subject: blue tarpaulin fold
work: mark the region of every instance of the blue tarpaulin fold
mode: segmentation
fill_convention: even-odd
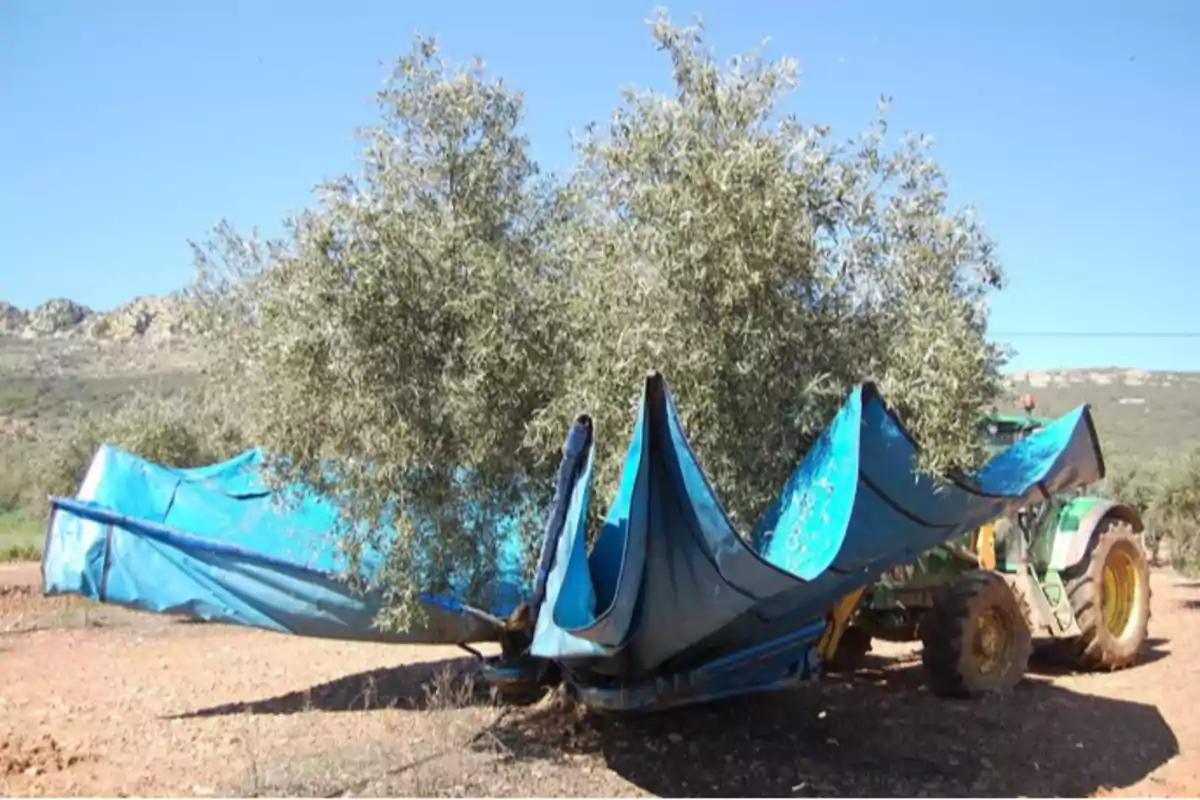
[[[858,387],[803,460],[755,530],[744,538],[732,526],[687,440],[669,389],[659,375],[648,380],[617,494],[591,552],[585,548],[585,527],[592,477],[592,451],[582,453],[561,526],[540,605],[532,650],[537,657],[565,661],[579,676],[637,678],[661,674],[767,642],[821,620],[835,601],[892,567],[910,561],[922,551],[1013,511],[1037,497],[1099,480],[1104,468],[1089,410],[1082,406],[992,458],[971,482],[935,477],[917,469],[918,447],[870,383]]]
[[[533,608],[532,656],[558,663],[600,705],[642,706],[663,693],[687,694],[681,683],[715,681],[708,695],[777,683],[801,669],[834,601],[923,551],[1039,498],[1101,479],[1104,468],[1089,410],[1084,405],[995,456],[971,480],[933,477],[917,469],[918,446],[870,383],[856,387],[753,531],[735,531],[688,441],[666,382],[655,373],[646,382],[615,498],[592,547],[586,545],[596,447],[589,418],[579,417],[567,436],[556,494],[548,505],[541,563],[535,576],[524,576],[516,555],[503,564],[484,611],[504,617],[525,598]],[[299,505],[283,506],[261,477],[262,454],[255,450],[211,467],[187,470],[158,466],[112,446],[101,447],[76,498],[53,498],[43,565],[46,592],[76,594],[148,610],[177,613],[301,635],[388,641],[453,642],[495,637],[498,632],[467,613],[456,596],[425,597],[431,611],[429,626],[405,633],[383,633],[373,625],[380,597],[354,594],[338,576],[346,566],[333,540],[334,507],[302,492]],[[521,550],[519,531],[513,530],[512,552]]]
[[[75,498],[53,498],[42,563],[44,591],[49,594],[79,594],[96,600],[155,612],[179,614],[305,636],[397,642],[448,643],[494,639],[492,625],[464,613],[456,595],[425,596],[428,618],[422,627],[404,632],[384,632],[374,624],[383,601],[377,592],[355,592],[345,578],[350,561],[339,550],[335,532],[337,513],[333,505],[305,491],[268,490],[263,474],[263,453],[251,450],[223,463],[191,470],[160,466],[111,445],[101,446]],[[513,535],[507,564],[491,587],[489,612],[502,618],[517,607],[528,588],[521,574],[520,541]],[[381,559],[368,556],[365,570],[369,573]]]

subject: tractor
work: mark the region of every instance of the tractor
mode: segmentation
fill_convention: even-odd
[[[1093,494],[1092,487],[1064,495],[1053,495],[1014,514],[922,553],[915,562],[894,568],[835,610],[825,656],[830,667],[850,668],[870,650],[872,638],[888,641],[920,641],[928,685],[937,695],[965,697],[1010,689],[1023,678],[1037,640],[1079,670],[1115,670],[1135,664],[1147,633],[1150,610],[1149,564],[1143,540],[1143,522],[1133,508]],[[1025,414],[991,414],[982,420],[986,447],[996,452],[1043,426],[1047,422],[1034,416],[1035,401],[1028,395],[1021,399]]]

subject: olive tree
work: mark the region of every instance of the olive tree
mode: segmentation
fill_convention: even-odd
[[[322,185],[320,205],[291,221],[285,241],[242,239],[225,227],[199,255],[199,295],[223,359],[217,374],[244,398],[249,430],[271,454],[274,478],[308,485],[341,507],[348,553],[354,558],[388,534],[388,569],[379,577],[401,624],[407,621],[417,591],[444,589],[452,568],[465,566],[475,590],[487,583],[498,555],[497,518],[515,513],[532,525],[555,465],[551,457],[526,445],[526,426],[560,387],[565,353],[559,264],[552,263],[547,240],[557,203],[520,134],[522,96],[486,76],[480,64],[455,69],[438,58],[435,41],[420,36],[378,95],[381,123],[363,130],[363,172]]]
[[[458,69],[439,60],[433,40],[419,37],[379,96],[381,123],[364,131],[363,172],[325,185],[318,206],[294,219],[284,240],[264,243],[224,229],[200,255],[200,291],[223,362],[216,371],[240,394],[248,432],[274,454],[277,478],[306,484],[340,504],[348,552],[356,554],[382,529],[392,538],[382,582],[392,603],[388,622],[406,625],[417,591],[442,587],[452,567],[469,567],[481,587],[496,559],[495,520],[516,514],[533,549],[562,437],[573,414],[587,410],[597,422],[599,498],[615,483],[643,374],[662,370],[676,393],[688,432],[732,517],[743,529],[752,524],[852,387],[874,378],[924,444],[926,468],[966,470],[979,458],[974,416],[1000,393],[1000,352],[987,340],[985,297],[1002,282],[991,241],[968,209],[951,209],[944,179],[921,137],[888,148],[884,102],[878,121],[857,140],[838,145],[828,129],[783,113],[781,105],[798,80],[796,64],[753,54],[721,64],[704,48],[701,27],[680,27],[661,15],[653,21],[653,36],[671,60],[673,92],[626,91],[607,124],[591,126],[577,145],[578,162],[567,176],[541,178],[520,129],[523,98],[476,66]]]
[[[589,408],[616,451],[641,372],[661,368],[677,393],[687,430],[736,523],[752,525],[855,383],[873,377],[925,445],[925,468],[959,471],[978,460],[975,415],[999,394],[1000,352],[986,340],[985,294],[1002,281],[991,242],[969,210],[950,211],[943,175],[928,155],[928,139],[907,137],[895,151],[885,150],[886,102],[880,102],[880,120],[853,143],[833,144],[829,130],[780,113],[780,102],[798,81],[795,62],[749,55],[721,67],[704,48],[700,27],[681,28],[660,15],[653,23],[654,37],[672,60],[674,94],[628,91],[606,127],[591,127],[580,146],[580,165],[566,190],[578,210],[559,242],[580,283],[572,298],[572,319],[583,320],[578,357],[547,421],[558,426],[572,408]],[[618,463],[615,452],[600,465],[608,483]]]

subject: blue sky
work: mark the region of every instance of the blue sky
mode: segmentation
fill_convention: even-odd
[[[527,95],[528,129],[543,165],[558,169],[570,163],[569,131],[608,114],[623,84],[665,87],[669,66],[648,38],[652,2],[477,2],[439,3],[288,0],[165,2],[150,0],[8,0],[0,5],[0,298],[26,307],[63,295],[103,309],[138,294],[171,291],[192,277],[188,239],[202,238],[219,219],[275,233],[284,214],[309,204],[314,183],[354,168],[353,127],[373,120],[370,95],[417,28],[436,33],[452,59],[479,55]],[[985,3],[877,0],[710,1],[668,5],[678,21],[702,13],[721,56],[750,49],[770,35],[769,54],[798,57],[803,73],[795,111],[849,136],[869,121],[880,93],[893,95],[892,128],[932,133],[955,201],[976,204],[999,246],[1011,285],[992,302],[994,331],[1200,331],[1194,240],[1200,214],[1193,192],[1200,176],[1200,148],[1196,144],[1200,91],[1200,2],[1019,0]],[[1200,369],[1200,338],[1021,338],[1015,368],[1122,365],[1154,369]]]

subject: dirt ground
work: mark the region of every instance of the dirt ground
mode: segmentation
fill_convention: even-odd
[[[469,681],[470,662],[458,649],[354,644],[304,639],[90,605],[76,598],[41,598],[37,565],[0,566],[0,793],[7,795],[409,795],[926,796],[1003,795],[1197,796],[1200,781],[1200,586],[1166,570],[1155,571],[1151,640],[1140,666],[1111,674],[1073,675],[1040,664],[1012,695],[957,703],[934,698],[922,686],[919,656],[914,647],[886,645],[863,670],[791,692],[749,697],[638,718],[597,718],[549,708],[504,709]]]

